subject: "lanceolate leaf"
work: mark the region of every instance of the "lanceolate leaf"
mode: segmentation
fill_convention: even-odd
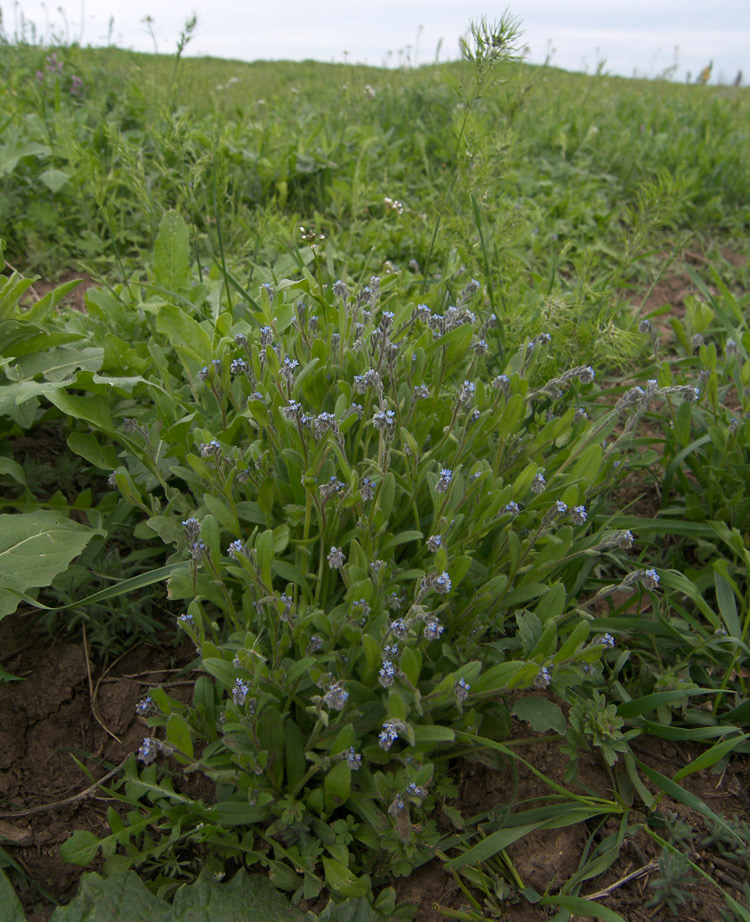
[[[154,248],[153,269],[155,281],[170,291],[177,291],[188,283],[190,275],[189,261],[190,257],[189,240],[189,232],[184,220],[175,212],[167,212],[162,219]]]

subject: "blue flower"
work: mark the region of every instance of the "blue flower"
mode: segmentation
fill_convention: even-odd
[[[146,765],[153,763],[156,759],[158,754],[162,749],[160,742],[154,738],[148,737],[143,739],[143,742],[137,753],[137,758]]]
[[[467,683],[463,677],[460,677],[454,687],[454,693],[459,703],[465,701],[468,696],[471,686]]]
[[[445,629],[436,618],[431,618],[426,621],[424,633],[425,637],[429,640],[433,640],[438,639]]]
[[[548,687],[551,681],[548,669],[546,667],[542,666],[539,670],[534,682],[535,687],[542,689],[544,689]]]
[[[445,594],[450,593],[452,586],[452,582],[449,575],[445,570],[440,575],[436,576],[433,583],[435,589],[438,593]]]
[[[585,523],[587,519],[587,511],[584,505],[575,505],[571,511],[571,518],[574,525],[581,525]]]
[[[444,467],[440,472],[440,476],[435,485],[435,491],[438,493],[443,493],[447,491],[452,480],[453,474],[453,470]]]
[[[328,564],[331,569],[337,569],[343,566],[345,559],[342,549],[332,546],[327,557]]]
[[[387,721],[383,724],[383,728],[378,737],[380,747],[386,751],[390,749],[392,745],[399,737],[398,728],[401,722],[392,719]]]
[[[334,710],[343,710],[348,699],[349,695],[342,683],[334,680],[328,688],[323,698],[323,703]]]
[[[355,747],[351,746],[344,756],[351,771],[360,771],[362,758],[360,754],[356,752]]]
[[[238,707],[244,705],[246,697],[250,687],[241,679],[237,677],[232,693],[233,701]]]
[[[141,716],[146,716],[151,713],[154,713],[155,707],[153,700],[149,695],[137,702],[135,707],[136,713]]]

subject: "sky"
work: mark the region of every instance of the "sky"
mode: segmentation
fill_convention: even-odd
[[[182,26],[193,11],[199,23],[185,55],[206,55],[243,60],[315,60],[391,66],[455,59],[458,55],[458,38],[467,31],[470,18],[499,18],[505,7],[473,9],[462,0],[276,0],[133,0],[16,0],[0,0],[5,32],[12,36],[23,19],[33,22],[45,38],[55,32],[86,45],[114,44],[141,51],[173,52]],[[693,79],[712,60],[711,83],[732,82],[742,69],[746,86],[750,81],[750,0],[517,0],[509,5],[510,12],[521,21],[528,62],[541,63],[549,56],[551,64],[568,70],[654,77],[670,74],[677,80]],[[142,20],[152,17],[150,29]]]

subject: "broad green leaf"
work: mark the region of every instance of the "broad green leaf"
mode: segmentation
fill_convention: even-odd
[[[370,884],[368,878],[358,878],[342,863],[332,858],[322,857],[326,881],[331,891],[348,897],[357,897],[364,896],[370,891]]]
[[[565,734],[567,727],[566,719],[563,712],[559,706],[549,699],[536,695],[532,695],[517,700],[513,709],[513,713],[523,720],[529,723],[535,732],[544,732],[551,729],[561,735]]]
[[[38,177],[41,182],[53,193],[58,192],[68,181],[71,177],[71,174],[59,169],[52,168],[44,171]]]
[[[116,469],[119,463],[117,453],[114,447],[110,445],[102,445],[93,433],[76,431],[70,434],[67,441],[71,450],[82,457],[94,466],[107,471],[112,471]]]
[[[159,310],[156,323],[157,331],[167,337],[177,351],[185,355],[201,365],[209,364],[213,356],[213,349],[210,337],[200,325],[180,308],[173,305],[164,305]]]
[[[94,859],[100,847],[100,839],[90,831],[82,830],[76,830],[60,847],[60,855],[66,861],[84,867],[90,864]]]
[[[0,515],[0,618],[15,611],[19,602],[19,595],[32,588],[38,588],[50,585],[57,574],[65,570],[72,560],[79,555],[94,536],[106,536],[106,531],[91,528],[70,520],[62,513],[42,510],[27,514],[11,515],[6,514]]]
[[[50,152],[49,147],[35,142],[19,143],[12,141],[8,143],[0,146],[0,177],[12,172],[20,161],[26,156],[44,157],[48,156]]]
[[[303,922],[304,914],[281,894],[264,875],[249,875],[243,870],[239,871],[229,883],[219,882],[213,873],[203,870],[196,881],[179,887],[171,905],[150,892],[133,870],[103,878],[96,874],[84,874],[76,897],[66,907],[58,907],[52,915],[50,922],[180,922],[269,922]],[[340,922],[335,916],[331,922]],[[348,922],[347,916],[341,922]]]
[[[91,424],[99,430],[108,434],[115,435],[115,430],[111,417],[108,403],[102,396],[96,395],[79,396],[70,394],[64,390],[58,389],[46,395],[47,399],[67,415]]]
[[[190,249],[188,228],[182,217],[174,212],[169,211],[162,218],[154,248],[153,264],[154,280],[169,291],[177,291],[187,285],[190,279]]]

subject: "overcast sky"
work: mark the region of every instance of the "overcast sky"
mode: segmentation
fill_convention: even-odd
[[[105,44],[109,34],[117,45],[143,51],[154,51],[154,38],[160,52],[173,52],[179,32],[190,12],[198,14],[198,28],[186,53],[247,60],[277,59],[363,62],[374,66],[401,64],[406,53],[419,64],[435,60],[438,48],[441,61],[457,57],[459,36],[466,31],[471,18],[500,16],[504,7],[474,9],[459,0],[281,0],[113,0],[17,0],[0,0],[6,33],[13,35],[22,16],[34,22],[45,36],[53,29],[85,44]],[[521,21],[530,62],[541,63],[550,51],[552,64],[570,70],[594,71],[603,58],[605,73],[656,77],[676,63],[675,79],[684,80],[688,71],[694,76],[713,60],[712,81],[731,82],[741,68],[750,83],[750,0],[518,0],[509,7]],[[141,20],[150,15],[153,19],[153,38]]]

